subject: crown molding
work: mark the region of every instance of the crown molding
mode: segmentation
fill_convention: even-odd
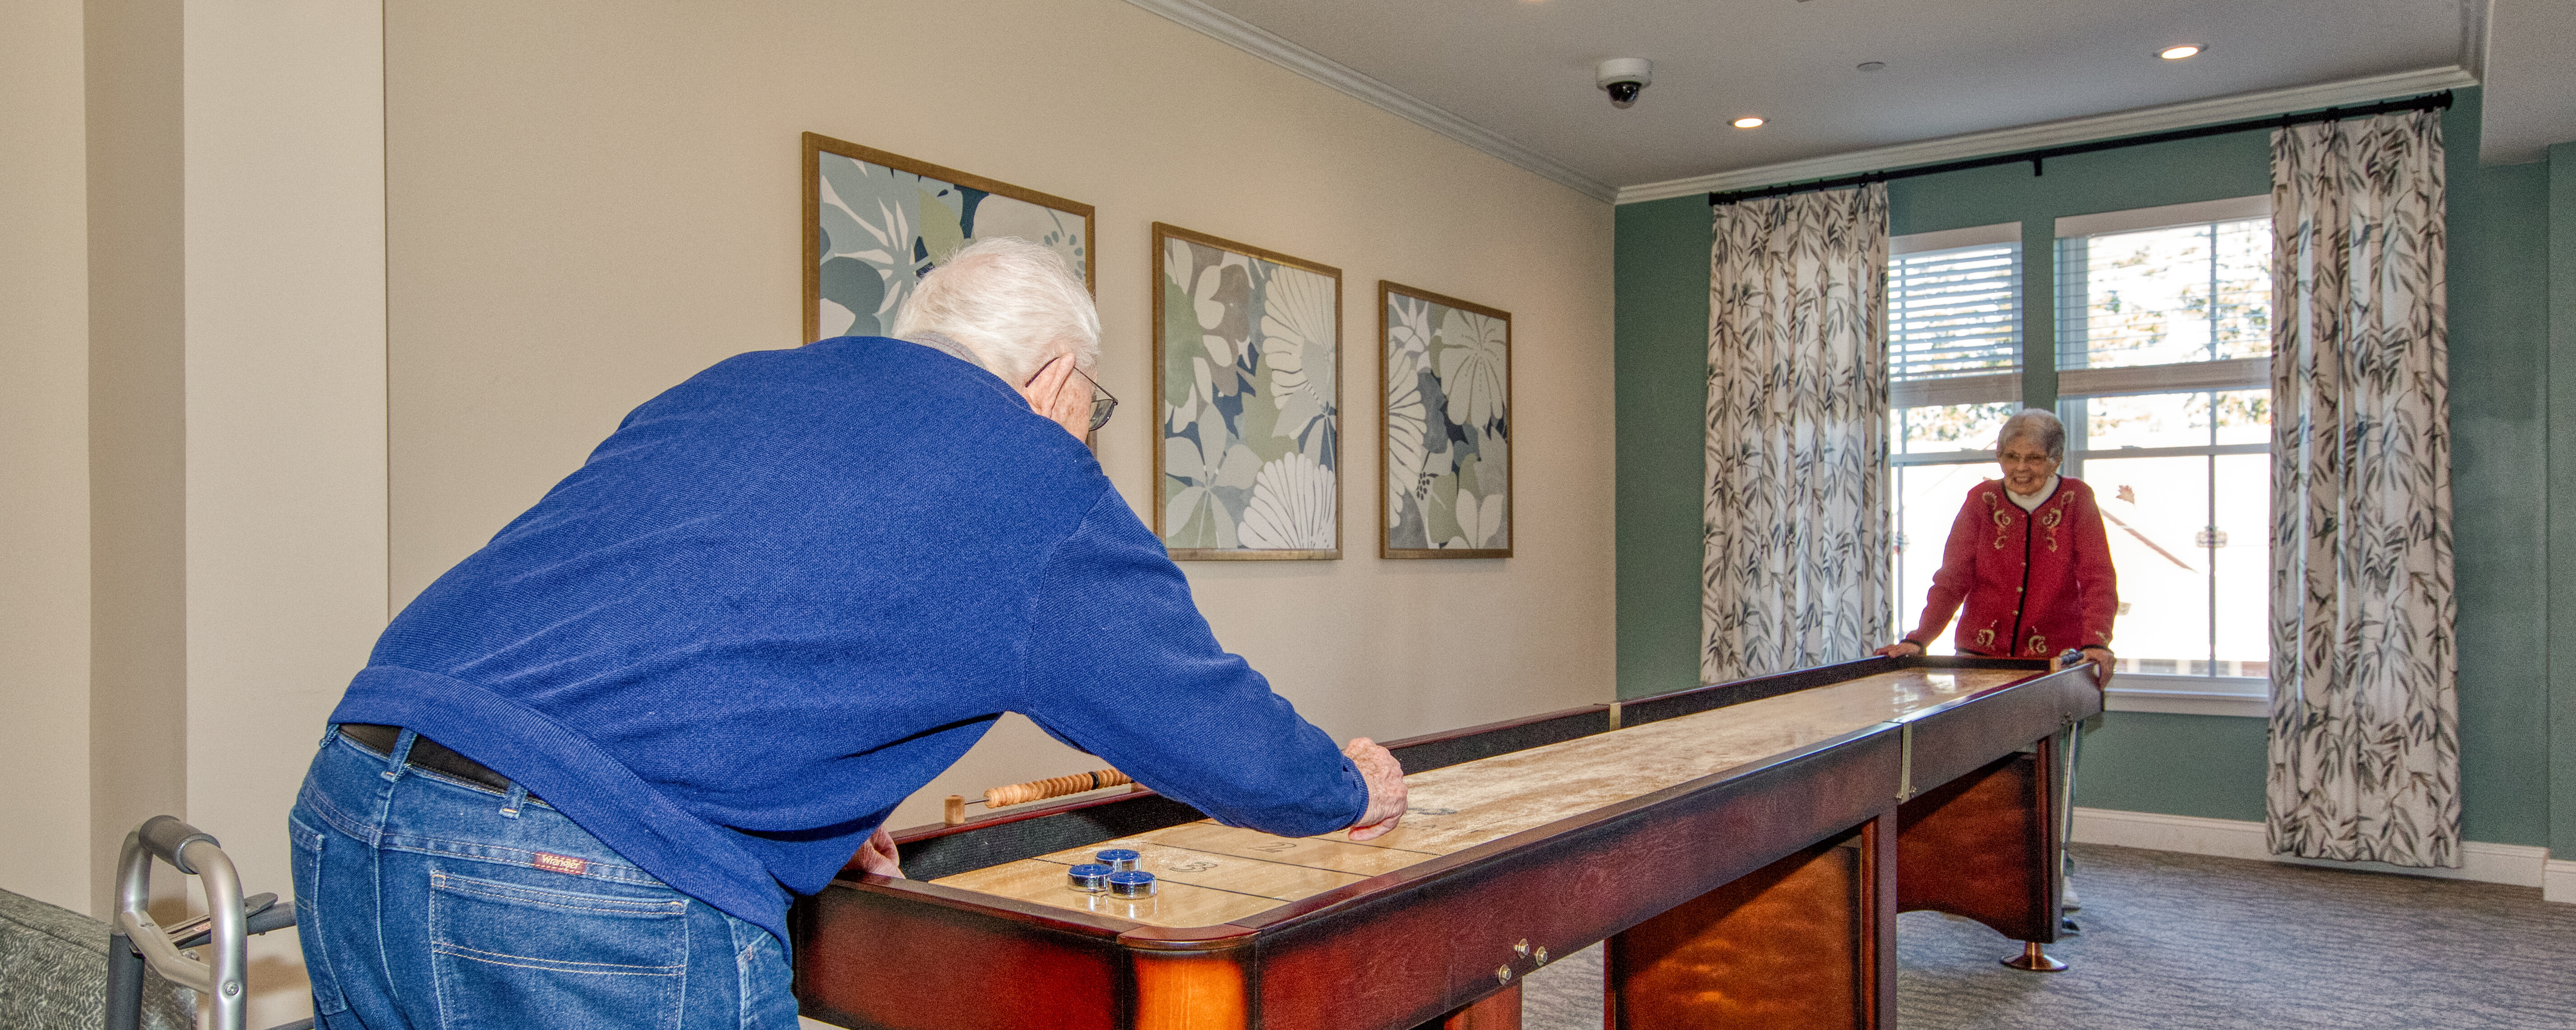
[[[2461,0],[2462,38],[2458,63],[2460,68],[2482,81],[2487,73],[2487,52],[2490,44],[2491,6],[2494,0]]]
[[[1600,200],[1613,201],[1621,193],[1615,187],[1464,118],[1416,98],[1378,80],[1197,0],[1129,0],[1132,4],[1453,139],[1468,146]]]
[[[2460,67],[2448,66],[2028,125],[1620,188],[1615,203],[1623,204],[1887,170],[2014,151],[2127,136],[2272,115],[2383,100],[2393,97],[2478,85],[2478,79]]]

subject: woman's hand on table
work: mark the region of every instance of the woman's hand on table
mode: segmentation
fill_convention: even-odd
[[[1900,642],[1879,648],[1874,653],[1879,656],[1894,657],[1909,657],[1923,654],[1925,649],[1921,646],[1910,641],[1900,641]]]
[[[2094,665],[2097,686],[2106,689],[2113,676],[2114,655],[2109,649],[2097,646],[2082,648],[2081,653],[2084,660]]]

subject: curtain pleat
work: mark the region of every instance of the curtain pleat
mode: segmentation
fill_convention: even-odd
[[[1886,467],[1886,387],[1881,339],[1889,242],[1885,186],[1871,186],[1742,202],[1715,208],[1707,407],[1701,679],[1716,682],[1863,656],[1889,638]]]
[[[2458,867],[2460,860],[2454,583],[2446,374],[2444,165],[2439,112],[2417,112],[2285,128],[2273,136],[2275,262],[2273,438],[2272,698],[2267,786],[2268,838],[2274,853],[2421,867]]]

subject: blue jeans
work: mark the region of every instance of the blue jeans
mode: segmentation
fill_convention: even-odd
[[[798,1024],[784,948],[772,935],[666,886],[521,788],[505,793],[401,764],[414,736],[405,732],[390,759],[341,736],[335,727],[325,738],[289,818],[297,917],[319,1025],[330,1030],[468,1030],[543,1027],[651,1027],[663,1030],[795,1030]]]

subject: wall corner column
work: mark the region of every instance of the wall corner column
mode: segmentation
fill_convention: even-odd
[[[2546,478],[2547,625],[2546,664],[2549,695],[2547,797],[2549,801],[2548,838],[2551,856],[2544,879],[2544,896],[2551,902],[2576,903],[2576,142],[2558,144],[2549,150],[2547,403]]]
[[[88,290],[87,419],[89,494],[89,820],[87,845],[92,915],[108,912],[116,856],[124,834],[154,814],[185,814],[186,710],[184,315],[183,203],[182,4],[179,0],[89,0],[84,6]]]
[[[385,624],[387,553],[385,34],[381,4],[275,3],[262,0],[186,0],[182,87],[185,128],[184,265],[186,808],[188,821],[220,837],[254,889],[284,890],[292,880],[284,823],[330,711]],[[272,1025],[306,1013],[310,991],[290,976],[253,981],[252,1025]],[[279,932],[254,942],[253,960],[300,968],[294,935]]]
[[[0,712],[0,754],[9,757],[10,781],[0,811],[0,887],[72,910],[89,910],[97,873],[89,861],[91,811],[89,497],[87,162],[82,0],[23,0],[0,11],[0,139],[0,264],[0,442],[0,526],[7,527],[8,543],[0,555]]]

